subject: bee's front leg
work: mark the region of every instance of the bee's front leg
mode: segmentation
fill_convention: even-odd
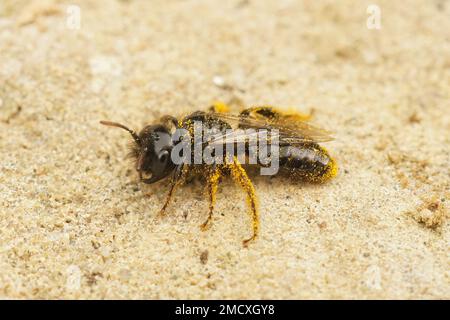
[[[188,170],[187,167],[182,164],[182,165],[178,166],[175,171],[173,176],[172,176],[170,188],[165,202],[158,215],[158,217],[161,217],[165,215],[165,212],[172,198],[174,192],[177,186],[178,186],[183,182]]]

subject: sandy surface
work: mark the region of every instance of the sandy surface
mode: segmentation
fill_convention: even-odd
[[[76,10],[63,1],[0,1],[0,298],[450,298],[449,216],[450,188],[450,3],[446,1],[376,1],[381,9],[381,30],[369,30],[366,26],[368,1],[359,1],[267,1],[111,1],[70,1],[81,7],[81,27],[76,29]],[[314,111],[314,122],[336,132],[336,140],[325,144],[341,166],[339,176],[326,185],[294,185],[279,179],[254,178],[261,208],[261,237],[246,250],[240,242],[251,233],[243,194],[229,181],[221,185],[213,227],[205,233],[198,230],[207,213],[207,203],[200,185],[192,184],[180,189],[166,219],[154,220],[168,190],[165,183],[148,187],[140,184],[130,162],[125,159],[129,135],[97,124],[100,119],[119,121],[138,129],[165,114],[178,115],[207,107],[214,99],[232,103],[236,111],[243,105],[268,104],[297,107],[300,112]]]

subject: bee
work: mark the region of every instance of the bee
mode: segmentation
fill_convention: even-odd
[[[223,161],[215,161],[207,163],[203,159],[198,163],[190,161],[176,162],[173,157],[174,150],[182,144],[195,147],[181,153],[185,160],[195,158],[195,148],[196,140],[191,135],[186,140],[186,135],[175,135],[176,130],[182,129],[195,136],[195,123],[200,123],[206,128],[215,132],[212,139],[200,142],[200,152],[211,146],[236,144],[240,140],[249,138],[242,133],[242,129],[271,130],[276,132],[275,136],[264,137],[266,143],[272,143],[274,137],[278,140],[278,175],[288,177],[295,182],[323,183],[337,175],[338,169],[335,159],[331,157],[326,149],[318,143],[333,140],[330,132],[312,125],[309,121],[310,116],[294,112],[287,112],[271,106],[258,106],[245,109],[236,115],[228,112],[229,106],[217,101],[206,111],[197,111],[178,119],[172,116],[163,116],[157,124],[147,125],[138,133],[119,123],[107,121],[99,121],[104,125],[121,128],[129,132],[133,139],[130,155],[135,161],[135,168],[142,183],[150,184],[169,178],[170,182],[167,196],[159,215],[164,215],[177,187],[185,183],[188,177],[205,177],[207,194],[209,199],[209,209],[207,218],[200,227],[206,231],[211,225],[219,182],[223,176],[230,176],[245,192],[252,224],[252,235],[243,241],[244,247],[257,238],[260,228],[258,203],[254,186],[247,173],[248,167],[239,160],[238,154],[224,156]],[[248,157],[251,151],[249,143],[244,143],[244,154]],[[252,167],[268,167],[261,160]],[[257,147],[263,144],[259,140]]]

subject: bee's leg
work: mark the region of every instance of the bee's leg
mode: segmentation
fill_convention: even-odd
[[[213,102],[209,109],[210,111],[218,113],[225,113],[229,112],[230,108],[227,104],[224,103],[219,101],[214,101],[216,102]]]
[[[252,222],[253,235],[249,238],[243,241],[244,246],[247,246],[249,242],[253,240],[258,236],[259,228],[259,214],[257,206],[256,195],[254,187],[246,172],[239,162],[234,157],[234,161],[229,167],[233,178],[245,191],[247,195],[247,201],[249,205]]]
[[[210,227],[210,223],[212,219],[212,216],[216,199],[216,195],[218,187],[220,176],[221,178],[221,170],[217,167],[212,170],[212,172],[208,175],[207,180],[207,184],[209,199],[209,212],[207,220],[200,226],[203,231],[207,230]]]
[[[167,208],[172,198],[174,192],[177,186],[178,186],[184,181],[183,179],[186,174],[187,170],[184,167],[184,165],[181,165],[176,168],[173,177],[172,175],[171,183],[168,195],[167,194],[166,200],[163,206],[158,215],[160,217],[165,215],[165,211]]]
[[[291,110],[287,109],[289,110],[281,116],[287,120],[302,121],[308,121],[312,119],[313,117],[313,110],[311,110],[309,114],[301,113],[297,111],[292,109]]]
[[[257,107],[248,108],[242,111],[241,111],[240,115],[244,117],[249,116],[260,118],[266,118],[267,120],[280,119],[303,121],[309,121],[312,117],[312,113],[308,114],[301,113],[297,111],[292,108],[285,110],[287,111],[282,111],[275,107],[271,106],[255,106]]]

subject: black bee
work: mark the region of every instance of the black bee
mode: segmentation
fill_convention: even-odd
[[[268,130],[276,130],[276,134],[264,138],[266,143],[271,144],[277,138],[278,174],[287,176],[294,181],[320,183],[327,181],[337,174],[337,163],[319,143],[332,140],[330,133],[308,123],[309,117],[295,112],[283,112],[274,107],[267,106],[244,109],[238,116],[228,113],[228,108],[225,104],[217,102],[207,111],[197,111],[180,119],[165,115],[158,124],[145,126],[138,134],[125,126],[115,122],[101,121],[101,124],[122,128],[129,132],[134,140],[131,152],[136,164],[136,169],[142,182],[149,184],[157,182],[170,176],[171,182],[167,198],[159,214],[164,214],[176,188],[185,181],[188,176],[202,176],[206,178],[209,201],[209,216],[200,228],[205,231],[210,225],[214,208],[219,181],[222,176],[231,176],[242,188],[246,193],[252,220],[252,236],[243,242],[245,246],[257,237],[259,230],[259,211],[254,187],[237,153],[223,156],[222,161],[207,162],[203,159],[198,162],[193,161],[196,156],[212,146],[235,144],[244,140],[244,157],[250,156],[251,151],[248,136],[243,133],[243,129]],[[201,123],[204,128],[215,132],[209,140],[199,140],[200,147],[196,151],[195,123]],[[184,161],[174,161],[173,153],[182,145],[190,147],[187,152],[183,149],[177,151]],[[271,162],[262,164],[259,160],[254,166],[261,167],[271,166]],[[189,135],[174,134],[181,129],[185,130]],[[257,151],[262,143],[258,140]],[[269,154],[275,152],[269,148]],[[219,156],[213,153],[214,157]]]

